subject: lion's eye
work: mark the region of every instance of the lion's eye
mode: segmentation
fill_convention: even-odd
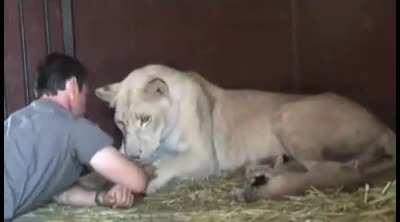
[[[150,121],[151,117],[149,116],[145,116],[141,117],[141,119],[142,122],[146,122]]]
[[[138,119],[140,127],[144,127],[150,123],[152,119],[150,115],[136,115],[137,120]]]

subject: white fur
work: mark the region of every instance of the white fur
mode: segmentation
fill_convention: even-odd
[[[148,193],[154,192],[174,177],[188,177],[200,178],[224,170],[233,170],[248,162],[253,162],[259,159],[288,152],[301,159],[321,160],[323,147],[340,145],[339,149],[358,149],[367,142],[389,130],[360,106],[344,98],[331,94],[323,94],[314,96],[281,94],[250,90],[226,90],[212,84],[196,73],[179,71],[162,65],[149,65],[133,71],[122,81],[113,88],[101,87],[96,90],[96,95],[116,107],[115,118],[126,122],[127,127],[125,155],[138,155],[142,159],[148,159],[161,146],[177,154],[162,156],[157,162],[157,177],[151,181],[147,189]],[[168,87],[168,94],[152,100],[147,100],[143,90],[147,83],[154,78],[161,78]],[[144,113],[152,116],[152,122],[148,124],[149,129],[138,129],[135,118],[136,113]],[[302,137],[302,134],[315,129],[329,134]],[[334,110],[324,110],[331,105]],[[314,115],[310,119],[307,113]]]

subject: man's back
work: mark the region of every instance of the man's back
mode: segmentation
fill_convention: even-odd
[[[87,164],[94,153],[100,148],[112,144],[112,139],[90,122],[83,118],[77,118],[61,106],[56,103],[49,100],[42,99],[33,102],[28,106],[11,115],[4,123],[4,161],[5,159],[4,171],[5,207],[4,212],[6,217],[21,214],[44,203],[54,195],[70,187],[79,176],[82,169],[82,164]]]

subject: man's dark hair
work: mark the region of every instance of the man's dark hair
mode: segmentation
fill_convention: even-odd
[[[57,90],[64,90],[67,80],[73,77],[77,79],[79,90],[81,90],[86,80],[87,71],[85,67],[76,59],[70,56],[60,53],[52,53],[46,56],[44,63],[40,64],[37,69],[37,77],[35,87],[37,97],[41,97],[43,95],[57,95]]]

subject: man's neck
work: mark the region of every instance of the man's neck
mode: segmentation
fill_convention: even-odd
[[[39,99],[47,100],[51,101],[61,106],[68,111],[72,113],[72,112],[69,105],[68,106],[68,102],[66,98],[62,96],[58,95],[54,96],[44,95]]]

